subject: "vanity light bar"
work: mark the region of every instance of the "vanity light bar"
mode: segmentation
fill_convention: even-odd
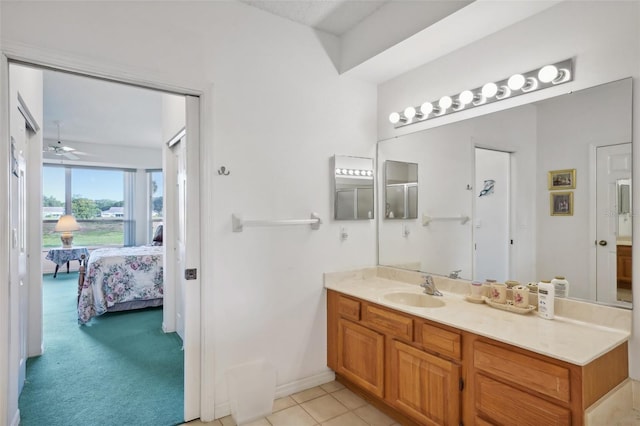
[[[425,102],[419,106],[409,106],[401,112],[392,112],[389,116],[389,121],[397,128],[460,111],[495,102],[505,99],[559,85],[573,80],[573,62],[571,58],[563,61],[541,67],[526,73],[513,75],[507,79],[488,83],[472,90],[465,90],[453,96],[443,96],[439,100],[431,102]]]
[[[335,170],[335,174],[337,175],[354,176],[373,176],[373,171],[371,170],[352,169],[340,168],[336,168]]]

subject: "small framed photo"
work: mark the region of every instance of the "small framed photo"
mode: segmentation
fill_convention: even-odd
[[[573,192],[555,192],[550,194],[550,210],[551,216],[573,216]]]
[[[548,190],[572,189],[576,189],[576,169],[567,169],[563,170],[556,170],[548,172]]]

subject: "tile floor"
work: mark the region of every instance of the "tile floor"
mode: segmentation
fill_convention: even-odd
[[[340,384],[335,381],[303,391],[274,401],[273,413],[265,418],[259,419],[242,426],[380,426],[401,426],[392,419]],[[183,425],[190,426],[202,425],[213,426],[236,426],[231,416],[227,416],[210,423],[205,423],[195,420]]]

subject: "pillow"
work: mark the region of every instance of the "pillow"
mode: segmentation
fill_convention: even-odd
[[[152,245],[163,245],[163,226],[161,223],[156,229],[152,240],[154,244]]]

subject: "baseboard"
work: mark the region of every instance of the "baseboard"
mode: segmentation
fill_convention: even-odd
[[[16,410],[15,414],[10,424],[12,426],[19,426],[20,422],[20,409]]]
[[[276,399],[280,398],[333,381],[335,378],[335,374],[332,370],[328,370],[325,372],[321,373],[298,380],[288,383],[276,386],[275,395]],[[227,416],[231,414],[230,405],[228,401],[215,405],[215,417],[216,419]]]
[[[631,379],[632,385],[633,409],[640,410],[640,381],[635,380]]]

